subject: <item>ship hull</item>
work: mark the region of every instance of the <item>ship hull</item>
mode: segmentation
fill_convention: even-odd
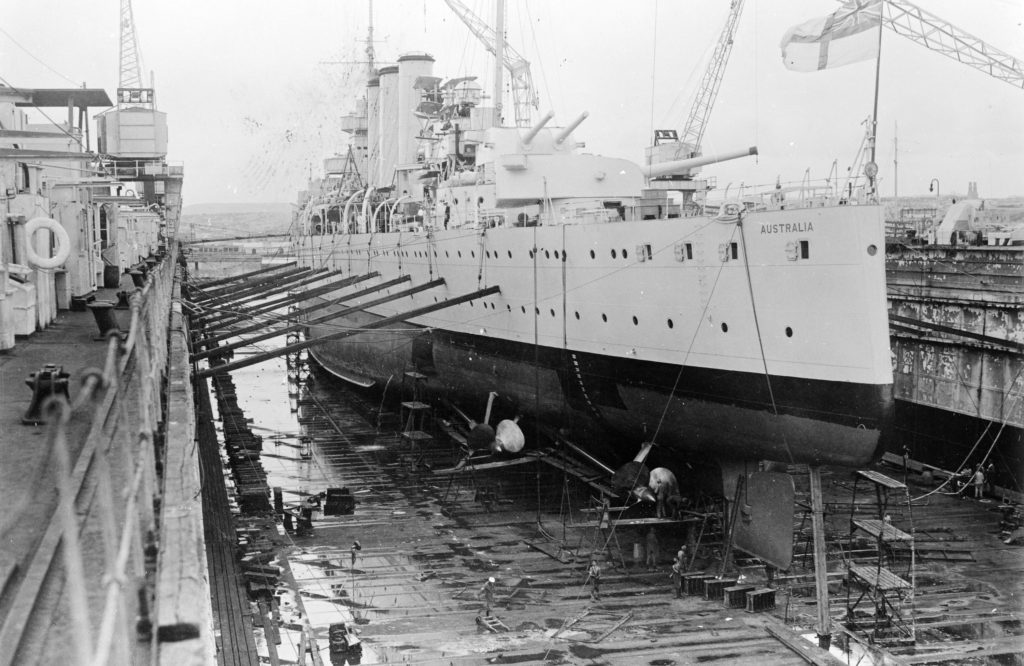
[[[307,236],[298,238],[296,252],[303,264],[353,275],[377,274],[366,285],[408,275],[409,283],[346,299],[322,300],[310,324],[313,338],[384,321],[384,328],[317,345],[312,354],[326,369],[359,384],[395,385],[412,369],[429,377],[428,389],[467,403],[483,403],[490,391],[498,393],[509,414],[533,415],[560,428],[583,422],[617,434],[623,455],[632,455],[641,440],[719,458],[810,463],[862,465],[873,459],[892,413],[892,375],[884,285],[884,226],[878,206],[837,206],[751,213],[738,221],[699,217],[641,221],[545,225],[528,228],[479,226],[383,233]],[[425,285],[440,278],[444,285],[406,295],[401,289]],[[500,291],[464,302],[460,299],[490,285]]]
[[[792,378],[677,366],[560,350],[478,336],[423,329],[403,321],[401,334],[369,332],[311,348],[311,356],[330,373],[363,387],[408,384],[405,373],[412,371],[428,377],[417,389],[444,397],[482,414],[487,394],[493,391],[501,397],[495,419],[527,414],[584,438],[602,430],[621,445],[607,454],[630,457],[641,441],[654,440],[668,449],[714,459],[772,460],[792,463],[862,465],[881,454],[881,434],[888,429],[893,407],[890,387]],[[326,336],[342,328],[365,326],[380,318],[362,313],[339,316],[327,326],[311,326],[310,337]]]

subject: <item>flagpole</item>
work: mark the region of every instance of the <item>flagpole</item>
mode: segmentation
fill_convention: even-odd
[[[876,59],[876,66],[873,109],[871,131],[870,162],[873,166],[868,176],[869,180],[870,191],[872,195],[877,194],[875,183],[877,171],[876,153],[877,135],[877,124],[879,92],[881,51],[884,5],[886,0],[881,0],[878,5],[879,17],[878,52]]]

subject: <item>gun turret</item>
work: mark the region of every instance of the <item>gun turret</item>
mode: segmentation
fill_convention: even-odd
[[[715,155],[701,156],[680,160],[657,163],[641,167],[642,172],[646,178],[655,178],[663,176],[680,175],[692,169],[709,164],[716,163],[758,154],[756,145],[749,148]]]
[[[560,146],[578,126],[589,116],[589,112],[584,112],[571,123],[559,132],[555,138],[555,144]]]
[[[553,118],[554,113],[550,111],[540,119],[538,123],[533,126],[522,139],[522,143],[525,145],[529,145],[542,128]]]

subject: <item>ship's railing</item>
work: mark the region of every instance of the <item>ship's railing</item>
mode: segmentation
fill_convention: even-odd
[[[130,297],[130,323],[125,334],[109,334],[105,367],[88,373],[72,405],[63,399],[49,401],[48,438],[57,463],[60,533],[66,576],[65,596],[70,607],[71,631],[77,663],[99,666],[144,663],[215,664],[214,650],[209,631],[209,589],[205,573],[198,471],[194,441],[194,424],[185,331],[178,297],[179,281],[175,279],[177,244],[172,243],[166,256],[149,271],[144,285]],[[102,575],[96,576],[97,565],[79,547],[84,534],[102,541]],[[72,463],[70,422],[80,429],[84,420],[89,433],[76,460]],[[93,508],[80,517],[83,492],[95,496]],[[104,599],[101,613],[94,607],[97,597]],[[170,410],[167,414],[162,406],[166,395]]]
[[[729,184],[725,188],[711,191],[703,198],[702,205],[707,213],[713,213],[726,204],[740,204],[749,212],[768,210],[777,210],[795,208],[807,208],[865,204],[870,202],[866,188],[862,185],[858,186],[852,179],[844,187],[834,179],[813,180],[806,178],[798,182],[751,185],[737,185]]]

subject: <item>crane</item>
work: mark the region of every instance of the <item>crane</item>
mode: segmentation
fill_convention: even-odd
[[[119,88],[142,88],[141,66],[140,62],[141,58],[136,36],[131,0],[121,0],[120,7],[120,57]]]
[[[531,108],[538,108],[539,101],[534,88],[529,63],[506,42],[502,54],[502,60],[506,69],[510,72],[516,127],[531,127]],[[481,42],[489,52],[496,55],[497,35],[492,27],[474,14],[468,7],[458,0],[444,0],[449,7]],[[500,100],[495,100],[495,104],[500,106]]]
[[[904,0],[882,0],[885,9],[882,13],[883,26],[902,36],[975,69],[982,71],[1017,88],[1024,88],[1024,62],[1014,56],[995,48],[944,20]]]
[[[131,0],[121,0],[120,7],[120,56],[119,85],[117,91],[117,106],[142,106],[151,107],[154,103],[154,91],[152,87],[144,87],[141,69],[141,54],[138,45],[132,8]]]
[[[698,157],[701,153],[701,143],[709,117],[719,90],[733,45],[733,36],[746,0],[731,0],[730,11],[711,58],[705,71],[692,106],[681,134],[677,134],[674,130],[655,130],[654,147],[648,150],[648,156],[651,162],[663,162]],[[697,171],[696,167],[688,173],[676,175],[676,179],[690,180]]]

